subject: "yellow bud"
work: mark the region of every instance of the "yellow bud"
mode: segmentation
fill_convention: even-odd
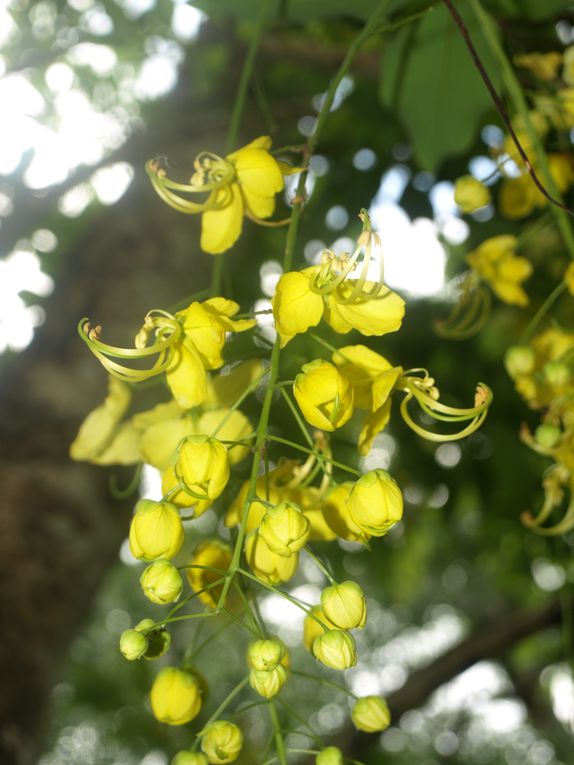
[[[456,203],[461,209],[463,213],[471,213],[478,209],[487,205],[490,201],[490,193],[488,187],[472,176],[468,175],[457,179],[454,191],[454,198]]]
[[[139,559],[150,561],[160,558],[171,559],[179,552],[184,540],[184,534],[183,525],[176,507],[169,502],[156,502],[149,500],[140,500],[136,507],[136,512],[132,520],[129,536],[130,550],[133,556]]]
[[[394,524],[401,519],[403,511],[403,501],[401,492],[396,483],[388,473],[380,468],[368,472],[355,482],[349,494],[348,503],[349,512],[352,519],[361,530],[373,536],[382,536],[387,533]]]
[[[320,606],[314,606],[311,610],[309,614],[305,616],[303,631],[303,641],[304,645],[308,651],[312,652],[314,640],[326,631],[319,622],[325,625],[325,628],[330,629],[336,627],[329,620]]]
[[[296,376],[293,388],[295,398],[307,422],[316,427],[326,431],[333,431],[346,423],[353,414],[353,390],[349,381],[341,375],[335,366],[328,362],[318,359],[303,366],[301,372]]]
[[[225,576],[231,562],[232,556],[231,547],[217,540],[209,540],[199,545],[192,558],[186,572],[189,583],[195,592],[201,590]],[[201,593],[198,597],[201,601],[209,606],[215,607],[222,589],[223,583]]]
[[[165,667],[158,673],[153,684],[150,696],[151,705],[154,716],[161,722],[171,725],[181,725],[191,721],[199,714],[202,704],[200,687],[195,675],[186,670],[170,667]]]
[[[350,491],[353,485],[350,481],[341,484],[331,491],[324,500],[323,509],[323,514],[328,525],[340,538],[350,541],[365,542],[370,538],[370,535],[363,531],[353,520],[350,514],[347,502]]]
[[[269,671],[276,668],[282,661],[286,652],[284,644],[277,639],[267,639],[265,640],[260,640],[250,643],[248,649],[247,658],[250,668],[259,671]]]
[[[148,641],[145,635],[133,629],[128,629],[121,633],[119,648],[122,654],[128,661],[133,661],[143,657],[148,647]]]
[[[533,373],[536,363],[536,357],[533,349],[526,345],[517,345],[509,348],[505,356],[505,366],[510,376],[514,378],[520,375],[527,375]]]
[[[316,765],[343,765],[344,762],[342,753],[340,749],[334,746],[330,746],[320,751],[315,758]]]
[[[562,432],[559,427],[551,423],[543,423],[537,427],[534,435],[537,443],[544,448],[551,449],[555,446],[562,436]]]
[[[365,627],[367,612],[364,593],[358,584],[351,580],[325,588],[321,595],[321,603],[323,611],[329,620],[337,627],[344,630]]]
[[[387,704],[385,700],[376,696],[367,696],[358,699],[355,703],[351,715],[353,723],[357,729],[366,732],[376,732],[385,730],[390,724],[391,718]]]
[[[237,759],[243,744],[243,736],[241,731],[238,726],[233,723],[221,720],[209,724],[202,732],[201,745],[202,750],[206,754],[208,761],[214,765],[224,765]]]
[[[287,673],[285,668],[281,664],[272,669],[267,671],[263,671],[252,669],[249,675],[249,682],[251,686],[257,693],[265,698],[271,698],[279,693],[287,678]]]
[[[151,619],[147,618],[138,623],[135,627],[135,631],[143,633],[147,640],[147,648],[144,654],[144,658],[149,659],[155,659],[160,657],[168,651],[171,645],[171,634],[164,628],[155,626],[155,622]]]
[[[349,668],[355,666],[357,660],[355,642],[352,636],[347,632],[334,629],[326,632],[315,639],[312,647],[313,653],[318,660],[326,666],[338,670],[344,670]]]
[[[279,555],[270,550],[265,541],[257,532],[252,532],[247,535],[245,543],[245,554],[248,564],[258,579],[269,584],[275,584],[288,581],[296,572],[299,560],[299,553],[294,553],[288,557]]]
[[[310,522],[297,505],[289,502],[284,502],[268,509],[260,525],[259,533],[271,551],[287,558],[304,547],[309,538],[311,529]]]
[[[158,604],[165,604],[176,602],[179,598],[181,594],[183,586],[183,580],[177,568],[170,562],[166,560],[157,560],[145,569],[140,579],[140,582],[144,595],[151,601]]]
[[[171,765],[209,765],[207,758],[204,753],[188,751],[179,751],[172,760]]]
[[[229,462],[226,448],[221,442],[214,438],[202,435],[195,435],[187,438],[180,448],[178,461],[175,468],[176,474],[183,482],[187,491],[198,500],[209,503],[220,495],[229,480]]]

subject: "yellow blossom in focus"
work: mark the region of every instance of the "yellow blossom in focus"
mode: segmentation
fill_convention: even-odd
[[[350,491],[347,503],[350,515],[354,522],[364,531],[373,536],[383,536],[402,518],[403,510],[403,504],[402,493],[393,478],[385,470],[377,469],[366,473],[354,483]]]
[[[270,670],[261,670],[251,669],[249,676],[249,682],[252,688],[260,695],[268,699],[276,695],[281,690],[287,679],[287,672],[284,666],[279,665]]]
[[[490,201],[490,192],[488,188],[477,179],[470,175],[460,177],[456,180],[454,190],[454,198],[456,203],[460,208],[463,213],[471,213],[478,209],[487,205]]]
[[[200,685],[194,674],[186,670],[170,667],[164,667],[158,674],[154,681],[150,695],[150,700],[153,713],[158,721],[173,725],[182,725],[194,719],[200,713],[202,702]]]
[[[201,748],[206,755],[210,763],[214,765],[225,765],[237,759],[241,750],[243,743],[243,736],[241,731],[238,726],[233,723],[222,720],[218,720],[207,725],[201,733]]]
[[[368,541],[371,535],[363,531],[354,521],[350,513],[347,500],[353,484],[352,482],[346,482],[337,486],[331,490],[324,500],[323,505],[323,511],[325,519],[330,528],[342,539],[364,543]]]
[[[259,671],[269,671],[276,668],[280,664],[284,658],[286,651],[284,644],[280,640],[273,638],[268,639],[258,640],[251,643],[248,648],[247,659],[250,668]]]
[[[304,364],[300,373],[296,376],[293,388],[295,398],[306,420],[312,425],[326,431],[333,431],[346,423],[353,414],[353,389],[347,380],[340,374],[335,366],[320,359]]]
[[[342,630],[334,629],[323,633],[316,638],[313,643],[312,650],[316,659],[326,666],[338,670],[343,670],[355,666],[357,659],[355,642],[353,638],[349,633]]]
[[[310,534],[310,522],[298,506],[288,502],[284,502],[268,508],[259,526],[259,534],[271,551],[283,557],[288,557],[297,552],[305,546]]]
[[[248,534],[245,541],[245,556],[252,571],[258,579],[269,584],[276,584],[287,581],[292,578],[298,567],[299,555],[296,551],[287,558],[271,551],[264,540],[256,530]]]
[[[175,474],[182,482],[186,491],[191,495],[191,499],[195,500],[194,506],[194,513],[197,517],[204,512],[223,491],[229,479],[229,462],[225,446],[217,439],[202,435],[188,436],[180,447],[178,460],[175,467]]]
[[[139,501],[130,527],[129,538],[130,551],[135,558],[151,561],[161,558],[171,559],[179,552],[184,540],[184,534],[183,525],[176,507],[168,502],[158,502],[143,499]]]
[[[367,612],[365,598],[362,588],[355,582],[350,580],[325,588],[321,594],[321,605],[324,613],[327,617],[337,628],[345,630],[365,627]]]
[[[527,306],[528,302],[528,297],[520,284],[532,274],[532,267],[529,261],[524,258],[514,255],[517,242],[516,237],[508,235],[501,235],[489,239],[484,242],[467,257],[467,262],[491,287],[497,296],[503,301],[511,305]]]
[[[154,562],[146,568],[140,578],[140,582],[144,595],[152,602],[162,605],[175,602],[179,599],[183,588],[183,581],[181,575],[176,567],[170,562],[166,560],[159,560]]]
[[[357,699],[351,713],[352,721],[357,729],[366,732],[377,732],[385,730],[390,724],[391,718],[387,703],[384,699],[376,696],[368,696]]]
[[[231,548],[226,544],[217,540],[209,540],[200,544],[192,557],[186,571],[188,581],[192,589],[197,592],[213,584],[220,579],[224,578],[231,563],[232,555]],[[221,583],[199,594],[199,599],[208,606],[215,607],[223,585]]]
[[[335,627],[329,620],[320,606],[314,606],[309,613],[305,616],[303,628],[303,644],[308,651],[312,652],[314,640],[326,631]],[[320,625],[325,625],[325,629]]]

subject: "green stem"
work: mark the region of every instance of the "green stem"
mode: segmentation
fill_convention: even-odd
[[[275,703],[273,699],[270,699],[268,703],[269,712],[273,727],[277,754],[278,759],[281,765],[287,765],[286,751],[280,722]]]
[[[560,282],[554,290],[549,295],[533,317],[522,334],[518,344],[523,344],[528,342],[542,319],[561,295],[566,288],[566,282]]]
[[[218,719],[219,717],[243,689],[248,684],[248,679],[246,676],[228,695],[206,722],[202,730],[196,735],[200,737],[209,724]]]
[[[349,689],[326,678],[309,673],[293,670],[291,670],[291,674],[315,681],[344,693],[355,699],[359,697]]]
[[[225,254],[223,253],[213,256],[214,264],[213,266],[211,284],[209,290],[209,297],[216,297],[222,292],[222,283],[224,264],[224,260]]]
[[[552,177],[543,144],[533,124],[526,99],[512,66],[499,40],[494,23],[490,15],[483,7],[480,0],[469,0],[470,4],[484,34],[486,41],[495,57],[498,61],[503,81],[513,103],[514,108],[522,120],[529,140],[536,153],[536,158],[545,184],[553,197],[562,203],[562,198]],[[574,260],[574,235],[566,211],[552,203],[550,207],[570,256]]]
[[[296,720],[308,731],[307,735],[310,737],[322,748],[324,747],[324,743],[322,739],[315,733],[307,721],[301,716],[289,705],[285,702],[282,698],[278,697],[277,700],[280,705]]]
[[[304,549],[309,556],[332,585],[337,585],[337,581],[330,572],[317,555],[316,556],[307,545]]]
[[[304,453],[316,455],[318,459],[329,463],[334,467],[341,469],[352,474],[360,477],[363,474],[358,470],[344,463],[339,462],[318,452],[317,450],[304,447],[292,441],[281,437],[271,435],[268,436],[268,440],[277,442],[298,450]]]

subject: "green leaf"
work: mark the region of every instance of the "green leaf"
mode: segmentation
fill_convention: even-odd
[[[412,142],[415,156],[422,169],[434,172],[446,157],[466,151],[471,147],[481,126],[481,121],[492,107],[491,99],[473,62],[459,30],[446,8],[442,5],[436,7],[420,20],[403,28],[386,43],[383,51],[380,90],[382,102],[389,110],[398,114]],[[480,33],[472,16],[465,18],[472,39],[491,78],[497,86],[497,70],[488,52],[483,49]]]

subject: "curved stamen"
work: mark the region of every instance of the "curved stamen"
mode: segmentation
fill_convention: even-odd
[[[490,313],[491,301],[490,293],[483,286],[471,288],[464,288],[460,298],[455,305],[450,315],[444,320],[435,322],[435,330],[440,336],[454,340],[465,340],[475,335],[483,328]]]
[[[561,465],[555,465],[544,482],[545,494],[544,502],[541,510],[537,516],[533,516],[529,511],[522,513],[521,518],[524,525],[539,535],[552,536],[564,534],[574,528],[574,494],[571,486],[568,487],[570,494],[570,500],[563,518],[555,526],[541,527],[553,510],[561,504],[564,492],[564,484],[568,483],[571,478],[570,472]]]

